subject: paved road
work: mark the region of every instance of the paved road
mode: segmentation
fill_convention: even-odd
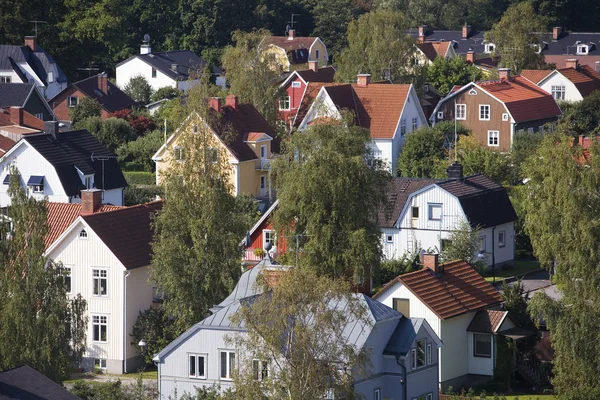
[[[525,275],[521,280],[522,283],[525,290],[525,294],[528,294],[530,298],[535,292],[542,291],[552,298],[559,300],[563,297],[556,287],[549,279],[549,272],[546,270],[539,270]],[[495,286],[497,290],[501,291],[502,287],[502,283],[496,283]],[[509,285],[513,285],[517,282],[515,281],[509,283]]]

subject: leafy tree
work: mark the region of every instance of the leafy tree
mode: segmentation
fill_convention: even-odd
[[[125,93],[139,104],[143,106],[149,103],[152,95],[152,87],[144,76],[139,75],[131,78],[123,89]]]
[[[494,53],[501,57],[500,65],[503,67],[511,68],[514,73],[520,73],[522,69],[534,69],[541,68],[545,65],[544,56],[540,51],[539,55],[537,51],[532,45],[536,45],[541,46],[543,38],[541,33],[546,31],[546,25],[541,17],[538,16],[532,6],[529,2],[521,2],[512,5],[508,8],[499,22],[495,24],[490,31],[486,32],[485,37],[488,42],[494,43],[496,47]]]
[[[510,155],[499,152],[480,145],[474,136],[470,135],[459,138],[458,147],[458,160],[463,166],[465,176],[472,175],[478,173],[482,173],[494,181],[499,183],[503,183],[507,181],[510,175]]]
[[[487,259],[479,257],[480,244],[479,242],[481,231],[478,227],[473,227],[466,221],[462,220],[457,225],[449,236],[446,247],[442,250],[442,256],[445,261],[462,260],[466,261],[473,267],[480,271],[484,270],[487,266]]]
[[[456,57],[448,59],[438,56],[431,65],[427,68],[427,81],[434,87],[444,93],[448,93],[454,85],[464,85],[470,82],[479,80],[482,76],[481,70],[472,65],[467,63],[463,57]]]
[[[564,114],[559,123],[558,129],[564,133],[573,136],[583,135],[596,136],[600,134],[600,91],[596,91],[582,100],[582,101],[575,104],[571,104],[563,110]]]
[[[151,158],[164,142],[164,133],[161,129],[156,129],[146,135],[120,145],[117,150],[116,153],[120,162],[133,162],[144,166],[144,170],[153,172],[155,165]]]
[[[320,277],[311,269],[293,268],[281,276],[273,289],[249,302],[243,302],[232,318],[232,323],[244,325],[248,331],[230,338],[240,351],[238,372],[234,375],[235,399],[279,398],[298,399],[320,399],[327,391],[332,390],[337,398],[354,399],[353,386],[353,374],[360,376],[365,370],[368,361],[367,352],[348,342],[344,334],[348,331],[347,326],[358,323],[371,324],[361,295],[353,294],[348,281]],[[254,379],[256,359],[269,364],[269,373],[259,383]]]
[[[421,268],[419,261],[419,255],[418,251],[413,253],[404,253],[400,259],[391,259],[382,261],[379,269],[374,276],[374,285],[378,286],[389,282],[399,275],[414,271]]]
[[[300,264],[318,268],[320,273],[336,277],[353,274],[359,280],[364,279],[372,268],[376,269],[381,257],[380,232],[376,222],[377,209],[383,200],[384,193],[381,189],[389,183],[390,176],[378,160],[372,160],[373,166],[368,166],[366,160],[370,158],[370,139],[368,130],[340,123],[335,125],[316,125],[301,134],[293,135],[284,155],[273,162],[272,168],[279,200],[279,207],[274,217],[276,225],[288,235],[298,235],[298,242],[301,246]],[[295,252],[300,251],[289,244],[289,250]]]
[[[356,21],[352,21],[348,27],[348,46],[341,53],[337,61],[338,69],[336,73],[336,80],[343,82],[356,81],[356,74],[363,73],[371,74],[374,80],[386,79],[386,71],[389,71],[389,76],[392,81],[399,82],[414,73],[411,63],[415,49],[413,38],[406,34],[407,24],[403,13],[381,10],[377,10],[362,15]]]
[[[69,110],[69,116],[73,124],[75,125],[85,119],[95,117],[99,118],[101,115],[101,107],[99,103],[94,99],[88,97],[84,97],[77,105]]]
[[[516,131],[513,136],[513,141],[510,156],[511,167],[510,182],[512,185],[516,185],[526,178],[523,173],[522,166],[529,156],[530,157],[536,151],[543,139],[545,133],[533,132],[535,133],[530,133],[523,131]]]
[[[0,362],[0,370],[8,369],[27,364],[54,380],[58,382],[68,377],[73,363],[79,361],[84,351],[87,327],[86,302],[80,295],[69,301],[65,278],[67,274],[62,265],[44,257],[45,239],[48,232],[46,204],[28,196],[20,186],[20,176],[16,168],[11,168],[8,193],[11,199],[7,217],[0,217],[0,237],[4,238],[0,243],[0,263],[3,267],[0,273]]]
[[[140,349],[140,354],[144,355],[144,359],[147,364],[152,364],[152,359],[154,355],[160,351],[176,338],[176,332],[174,328],[174,320],[168,316],[163,307],[152,307],[140,313],[133,327],[131,344],[139,347],[138,344],[142,339],[146,342],[146,347]]]
[[[154,186],[129,186],[124,189],[124,206],[130,206],[142,204],[156,200],[156,196],[164,197],[164,194],[160,187],[152,185]]]
[[[128,122],[122,119],[119,119],[112,117],[102,121],[99,117],[91,117],[80,121],[74,125],[74,129],[86,129],[91,133],[110,150],[114,153],[118,147],[134,139],[135,136]]]
[[[167,86],[160,88],[153,93],[151,97],[151,101],[158,101],[164,99],[171,99],[176,97],[180,94],[179,90],[170,86]]]
[[[355,0],[335,0],[323,1],[317,1],[312,11],[314,15],[314,22],[315,26],[312,35],[320,38],[326,44],[329,54],[335,57],[347,46],[346,36],[346,31],[350,22],[358,17],[364,11],[355,6]]]

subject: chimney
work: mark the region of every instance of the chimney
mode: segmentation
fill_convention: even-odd
[[[97,86],[100,91],[105,94],[108,94],[108,79],[107,75],[104,71],[103,73],[98,74],[97,78],[98,82],[97,81]]]
[[[33,51],[35,51],[36,47],[36,37],[34,36],[25,36],[24,41],[24,45],[28,47]]]
[[[318,68],[318,61],[308,61],[308,65],[309,69],[313,71],[313,72],[317,72]]]
[[[209,97],[208,103],[209,107],[217,111],[218,112],[220,112],[221,107],[220,106],[220,98],[218,97],[211,97],[210,99]]]
[[[295,29],[289,29],[288,36],[288,40],[293,40],[295,37]]]
[[[148,44],[142,44],[140,47],[140,54],[150,54],[151,52],[151,46]]]
[[[449,179],[462,179],[463,177],[463,167],[458,161],[454,161],[447,169],[446,171]]]
[[[422,25],[418,27],[418,36],[421,37],[425,37],[427,31],[427,27],[426,25]]]
[[[571,68],[577,70],[578,68],[578,59],[570,58],[566,60],[565,67],[567,68]]]
[[[230,94],[231,95],[227,95],[225,99],[225,105],[234,109],[235,110],[239,109],[238,108],[238,98],[236,95]]]
[[[357,77],[357,86],[362,87],[367,87],[370,83],[371,79],[371,75],[369,74],[358,74]]]
[[[498,72],[499,78],[501,81],[510,81],[511,77],[511,69],[509,68],[498,68]]]
[[[554,41],[558,41],[562,33],[562,28],[559,26],[555,26],[557,27],[553,27],[552,36],[552,40]]]
[[[475,62],[475,51],[471,50],[468,50],[466,54],[466,62],[470,64],[474,64]]]
[[[58,138],[59,132],[59,122],[57,121],[44,121],[44,132],[47,134],[51,135],[55,140]]]
[[[423,262],[424,268],[427,268],[431,270],[436,274],[442,273],[443,271],[439,263],[439,254],[424,254],[423,257]]]
[[[23,111],[22,107],[11,106],[10,109],[10,121],[15,124],[21,126],[23,125]]]
[[[468,39],[469,36],[471,32],[471,26],[465,24],[462,28],[462,39]]]
[[[81,214],[90,214],[94,213],[99,210],[102,205],[102,189],[87,189],[81,191],[81,201],[82,205]]]
[[[174,72],[178,73],[178,64],[174,63],[172,64],[171,65],[171,70]]]

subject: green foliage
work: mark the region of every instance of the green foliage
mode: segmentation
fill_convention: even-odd
[[[139,313],[138,317],[133,327],[131,344],[137,347],[143,356],[146,363],[151,365],[153,356],[159,352],[178,336],[174,326],[174,320],[168,316],[163,307],[158,307],[152,307],[144,311]],[[146,348],[139,348],[138,344],[143,339],[146,343]]]
[[[94,99],[87,97],[83,97],[76,106],[69,110],[69,116],[73,124],[75,124],[88,118],[97,117],[99,118],[101,115],[101,107],[99,103]]]
[[[535,357],[535,346],[538,341],[537,329],[534,322],[531,318],[527,309],[527,301],[529,297],[525,292],[522,282],[520,280],[508,286],[504,281],[501,294],[504,302],[504,309],[509,312],[510,319],[520,327],[534,333],[524,340],[518,341],[518,349],[521,354],[528,354]],[[511,353],[511,362],[512,360],[512,351]]]
[[[147,203],[155,200],[157,196],[164,196],[163,190],[157,186],[150,186],[140,187],[130,186],[125,188],[124,193],[124,205],[129,206]]]
[[[123,89],[123,91],[140,105],[143,106],[150,103],[150,99],[152,95],[152,88],[146,78],[142,75],[138,75],[131,78]]]
[[[510,389],[512,376],[514,371],[514,363],[515,343],[513,340],[502,335],[496,335],[496,350],[495,348],[496,356],[496,364],[494,370],[494,380],[501,390],[505,390]],[[500,396],[495,393],[494,395],[494,399],[501,399],[506,400],[506,396]]]
[[[448,243],[442,251],[443,261],[465,260],[473,267],[479,271],[483,271],[488,266],[487,254],[482,258],[478,257],[480,249],[480,245],[479,241],[481,234],[481,230],[476,227],[471,227],[468,222],[461,220],[457,225],[448,238]]]
[[[145,171],[153,171],[155,167],[154,161],[152,161],[152,157],[164,142],[164,133],[161,129],[156,129],[144,136],[138,137],[137,139],[122,144],[117,148],[116,152],[119,162],[134,162],[143,165]]]
[[[420,268],[419,261],[419,255],[418,252],[413,254],[406,253],[399,259],[384,260],[375,274],[373,278],[375,285],[382,285],[392,280],[399,275],[414,271]]]
[[[518,185],[510,188],[508,192],[513,207],[518,217],[517,221],[515,221],[515,245],[517,258],[525,258],[532,257],[533,251],[529,236],[524,227],[525,217],[525,210],[523,204],[524,198],[527,194],[528,188],[522,185]]]
[[[454,85],[464,85],[470,82],[480,80],[482,76],[481,70],[474,66],[467,63],[463,57],[456,57],[448,59],[438,56],[427,69],[427,82],[443,93],[448,93]]]
[[[537,132],[531,133],[523,131],[516,131],[513,136],[512,146],[510,155],[511,161],[511,166],[510,183],[514,185],[521,183],[523,179],[528,178],[523,174],[522,167],[527,158],[534,154],[546,134]]]
[[[317,1],[312,11],[314,15],[314,28],[312,35],[320,38],[327,46],[328,53],[334,57],[341,53],[347,44],[345,33],[349,23],[365,11],[357,7],[354,0],[330,0],[328,1]]]
[[[557,129],[566,134],[573,136],[583,135],[590,136],[595,136],[600,135],[600,91],[596,91],[586,97],[580,102],[571,105],[564,110],[565,113]]]
[[[151,172],[141,171],[124,171],[123,174],[127,182],[130,186],[141,185],[155,185],[155,174]]]
[[[70,391],[83,400],[152,400],[157,398],[158,394],[157,387],[155,382],[148,383],[143,381],[141,374],[133,384],[124,383],[119,379],[113,381],[103,382],[89,382],[82,380],[76,381]]]
[[[171,99],[176,97],[179,96],[180,92],[179,90],[170,86],[166,86],[160,88],[153,93],[150,100],[153,102],[158,101],[164,99]]]
[[[376,270],[381,258],[380,232],[377,223],[377,209],[384,199],[384,191],[380,190],[388,185],[390,176],[379,160],[373,160],[373,166],[369,167],[365,161],[370,155],[369,147],[370,139],[368,131],[341,123],[337,125],[316,125],[299,135],[293,135],[282,157],[274,161],[272,169],[279,200],[279,207],[274,216],[275,224],[288,235],[300,235],[298,242],[301,247],[300,264],[319,269],[320,273],[336,277],[353,275],[358,280],[362,280],[372,271]],[[294,241],[288,240],[288,252],[296,252]]]
[[[118,147],[134,139],[135,136],[128,122],[122,119],[112,118],[112,117],[102,121],[99,117],[91,117],[80,121],[73,127],[76,129],[85,129],[92,133],[94,136],[110,150],[114,153]]]

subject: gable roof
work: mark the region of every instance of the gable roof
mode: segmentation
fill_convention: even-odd
[[[377,298],[397,282],[401,282],[418,298],[441,319],[448,319],[465,313],[479,310],[500,303],[502,299],[498,291],[465,261],[453,261],[441,265],[443,272],[436,275],[431,269],[426,268],[410,273],[398,276],[384,287],[381,291],[372,297]]]
[[[569,68],[558,69],[557,71],[574,84],[582,96],[585,97],[597,90],[600,90],[600,74],[595,71],[590,67],[586,65],[580,65],[577,69]]]
[[[81,189],[84,189],[82,181],[78,174],[76,168],[85,175],[95,175],[95,184],[97,188],[108,190],[118,188],[125,188],[127,184],[116,158],[96,137],[86,130],[63,132],[58,134],[56,140],[49,134],[31,136],[27,136],[23,139],[44,157],[55,169],[67,196],[78,196]],[[92,160],[92,155],[96,157],[109,158],[104,161],[98,159]]]
[[[153,214],[161,210],[164,203],[162,200],[130,207],[121,208],[111,211],[80,216],[83,220],[96,234],[119,260],[127,270],[150,265],[152,258],[152,250],[151,245],[154,235],[154,230],[152,224]]]
[[[508,311],[494,310],[481,310],[476,313],[471,322],[467,328],[467,332],[488,333],[496,333],[504,321],[508,314]]]
[[[522,70],[520,74],[523,77],[529,80],[537,85],[539,83],[553,72],[552,70]]]
[[[431,61],[435,61],[435,58],[439,56],[443,58],[445,57],[451,44],[450,42],[436,42],[429,41],[425,42],[416,44],[417,48],[422,51],[425,56]]]
[[[60,385],[45,376],[31,367],[25,365],[20,367],[5,370],[0,372],[0,400],[78,400],[79,398]]]
[[[334,82],[334,76],[336,71],[333,66],[327,66],[325,67],[319,68],[315,71],[310,69],[293,71],[298,75],[306,82],[318,82],[329,83]]]
[[[184,81],[188,79],[193,72],[201,72],[206,68],[207,62],[194,53],[188,50],[175,50],[164,52],[154,52],[146,54],[137,54],[116,65],[118,67],[135,58],[139,58],[170,78],[177,81]],[[212,73],[217,75],[223,72],[217,67],[212,67]],[[176,63],[176,68],[173,67]]]
[[[58,83],[67,82],[67,77],[52,57],[40,47],[37,43],[33,52],[28,46],[0,45],[0,69],[9,70],[13,70],[19,75],[23,82],[27,82],[27,78],[23,73],[17,64],[20,63],[26,63],[42,82],[45,86],[47,83],[47,77],[51,64],[54,64],[58,74],[54,78]]]
[[[307,85],[300,104],[293,122],[294,127],[298,128],[303,121],[305,117],[322,87],[326,86],[337,85],[333,83],[313,82],[309,82]]]
[[[439,180],[431,179],[409,178],[396,177],[390,182],[386,192],[386,200],[383,206],[378,211],[378,223],[381,228],[390,228],[394,226],[398,219],[410,195],[417,191],[437,182]]]
[[[13,106],[24,107],[27,100],[30,96],[34,88],[34,84],[24,83],[0,83],[0,108],[10,107]]]

